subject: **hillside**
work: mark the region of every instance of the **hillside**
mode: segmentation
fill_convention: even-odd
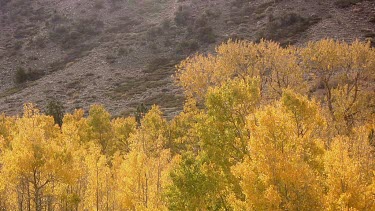
[[[26,0],[0,0],[0,111],[12,115],[18,113],[25,102],[34,102],[42,109],[51,98],[62,101],[68,112],[78,108],[88,109],[89,104],[103,104],[113,116],[132,113],[139,104],[158,104],[168,117],[172,116],[181,110],[184,98],[181,90],[173,83],[174,65],[195,52],[211,52],[216,45],[231,38],[257,41],[261,38],[271,39],[286,45],[291,44],[302,45],[307,42],[329,37],[350,42],[356,39],[375,38],[375,1],[341,0],[336,1],[326,0],[317,1],[307,0],[148,0]]]

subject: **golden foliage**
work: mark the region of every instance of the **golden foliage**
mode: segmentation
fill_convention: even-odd
[[[187,94],[184,110],[170,121],[166,120],[158,106],[153,106],[138,123],[134,117],[112,119],[103,106],[92,105],[86,118],[82,109],[64,116],[62,127],[56,126],[52,117],[44,115],[32,104],[25,104],[23,115],[12,117],[0,114],[0,210],[229,210],[375,210],[375,164],[374,160],[375,144],[375,51],[366,43],[356,41],[351,44],[329,40],[310,42],[306,46],[281,48],[279,44],[263,40],[258,43],[231,40],[217,47],[214,54],[203,55],[199,54],[186,59],[177,66],[176,78]]]

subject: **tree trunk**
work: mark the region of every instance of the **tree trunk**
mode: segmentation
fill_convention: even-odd
[[[99,211],[99,186],[98,171],[98,167],[96,163],[96,178],[97,176],[96,181],[96,207],[97,211]]]
[[[31,200],[30,189],[30,185],[31,184],[27,183],[27,192],[28,196],[27,205],[27,210],[30,211],[31,211]]]

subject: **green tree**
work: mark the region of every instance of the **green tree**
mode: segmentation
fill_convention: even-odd
[[[52,116],[54,119],[55,123],[59,125],[61,127],[63,122],[64,114],[64,108],[63,104],[59,101],[55,100],[50,100],[52,101],[49,101],[46,107],[46,112],[45,110],[46,115]]]

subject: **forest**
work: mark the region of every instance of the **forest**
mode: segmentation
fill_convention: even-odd
[[[54,117],[42,113],[34,104],[25,104],[23,114],[18,116],[0,115],[0,210],[73,210],[318,210],[375,210],[375,50],[366,42],[356,41],[349,43],[326,39],[299,46],[283,47],[274,42],[263,40],[256,42],[230,40],[216,47],[215,52],[210,54],[196,54],[184,60],[176,66],[175,81],[184,90],[186,98],[183,111],[171,119],[164,118],[161,108],[155,105],[137,119],[133,116],[113,118],[102,105],[92,105],[87,115],[80,109],[64,115],[62,124],[56,124]]]

